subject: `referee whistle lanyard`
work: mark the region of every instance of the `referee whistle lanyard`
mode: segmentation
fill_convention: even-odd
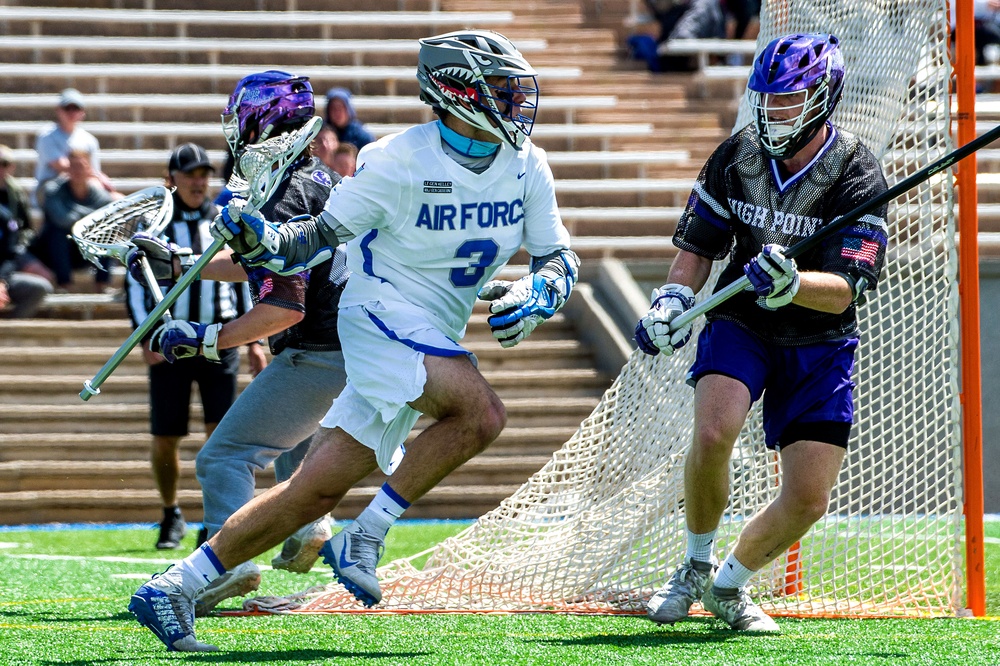
[[[466,137],[446,126],[439,120],[436,121],[443,140],[453,149],[462,154],[469,157],[487,157],[496,153],[501,144],[481,141]]]

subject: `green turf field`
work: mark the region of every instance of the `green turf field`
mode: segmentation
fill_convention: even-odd
[[[173,555],[153,549],[153,530],[0,531],[0,666],[64,664],[83,666],[123,666],[185,662],[200,664],[275,664],[305,666],[316,664],[560,664],[809,664],[1000,665],[1000,620],[778,620],[785,632],[779,637],[740,637],[711,619],[697,619],[670,627],[659,627],[639,617],[589,617],[544,615],[318,616],[212,617],[197,621],[198,638],[219,645],[221,652],[192,654],[169,653],[153,635],[139,626],[125,609],[129,596],[151,572],[164,569]],[[412,554],[462,529],[462,523],[403,523],[391,532],[385,560]],[[987,523],[988,614],[1000,616],[1000,523]],[[261,594],[284,594],[330,580],[319,565],[308,578],[279,571],[265,571]],[[194,546],[193,535],[185,540],[186,549]],[[267,565],[273,552],[258,560]]]

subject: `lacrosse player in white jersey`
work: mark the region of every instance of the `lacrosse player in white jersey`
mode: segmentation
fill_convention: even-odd
[[[488,447],[507,422],[504,405],[477,369],[475,356],[459,345],[477,296],[491,302],[489,324],[503,348],[516,345],[563,306],[576,281],[579,263],[557,209],[552,175],[543,152],[528,140],[536,114],[538,93],[534,70],[508,39],[492,31],[468,30],[420,40],[417,75],[423,100],[432,106],[440,119],[379,140],[360,152],[357,173],[334,186],[322,215],[299,220],[268,220],[238,201],[228,205],[216,221],[214,232],[248,263],[283,273],[295,273],[328,259],[340,242],[348,241],[348,264],[352,273],[340,302],[339,329],[348,376],[347,386],[324,417],[309,455],[289,481],[277,485],[238,510],[209,541],[182,562],[140,588],[135,595],[151,613],[144,623],[172,650],[199,651],[216,649],[194,638],[193,600],[198,591],[228,570],[276,545],[304,525],[332,510],[352,486],[378,467],[386,471],[421,412],[436,420],[409,444],[399,466],[358,519],[327,542],[320,552],[342,584],[368,607],[381,601],[381,593],[375,571],[388,529],[407,508],[461,464]],[[523,246],[532,258],[531,273],[513,283],[490,279]]]

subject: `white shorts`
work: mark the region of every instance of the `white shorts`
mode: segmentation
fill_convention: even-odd
[[[340,427],[362,444],[374,450],[379,467],[388,474],[394,467],[393,461],[420,414],[407,404],[422,395],[427,376],[424,361],[425,356],[469,356],[475,365],[475,356],[432,326],[422,309],[400,299],[389,305],[378,302],[342,307],[338,316],[338,330],[342,344],[348,379],[347,385],[320,423],[325,428]]]

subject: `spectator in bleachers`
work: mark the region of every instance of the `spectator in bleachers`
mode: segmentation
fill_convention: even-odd
[[[359,150],[369,143],[373,142],[375,138],[357,118],[351,98],[351,94],[346,88],[332,88],[326,93],[327,105],[324,120],[336,133],[339,143],[350,143],[356,146]]]
[[[52,291],[51,272],[29,253],[26,248],[27,234],[30,230],[29,206],[27,193],[13,180],[14,156],[9,147],[0,144],[0,309],[4,317],[25,318],[33,316],[48,293]]]
[[[349,177],[353,176],[356,170],[356,162],[358,153],[358,149],[352,144],[348,143],[343,143],[338,145],[337,149],[333,152],[331,168],[343,177]]]
[[[46,265],[54,271],[58,288],[65,289],[72,284],[72,270],[91,265],[81,255],[75,243],[68,236],[74,224],[88,214],[121,197],[119,193],[108,192],[96,177],[93,170],[89,150],[74,147],[68,154],[68,172],[46,182],[42,188],[42,205],[44,220],[40,234],[31,248]],[[99,289],[108,284],[110,276],[107,270],[110,260],[106,258],[101,260],[105,269],[97,271],[95,282]]]
[[[974,26],[975,60],[976,65],[997,64],[997,58],[995,57],[998,52],[997,46],[1000,45],[1000,0],[974,0]],[[987,58],[987,53],[990,53],[991,57]]]
[[[56,110],[56,121],[39,132],[36,141],[37,162],[35,172],[37,183],[37,191],[41,193],[45,184],[58,176],[67,174],[70,168],[69,156],[70,150],[81,150],[87,152],[95,176],[107,191],[113,190],[107,177],[101,172],[98,139],[78,125],[86,115],[83,95],[75,89],[68,88],[62,91]]]
[[[694,60],[691,56],[659,55],[656,49],[664,42],[677,39],[722,38],[726,37],[726,21],[721,0],[645,0],[647,7],[659,26],[658,36],[654,40],[652,36],[645,34],[632,35],[627,42],[632,58],[645,60],[650,71],[690,71],[694,69]]]
[[[333,157],[336,150],[343,145],[354,145],[352,144],[341,144],[338,139],[337,135],[332,126],[325,123],[311,146],[311,154],[322,162],[328,167],[333,169]]]
[[[150,350],[150,334],[142,343],[143,358],[149,366],[150,403],[150,424],[152,437],[151,466],[163,505],[163,515],[156,544],[157,549],[176,549],[186,532],[186,525],[177,502],[180,472],[179,447],[181,439],[188,435],[192,384],[197,381],[203,407],[206,437],[210,436],[236,398],[239,367],[239,351],[237,347],[218,350],[218,362],[209,361],[205,356],[178,359],[168,364],[163,356]],[[208,181],[213,168],[204,149],[196,144],[189,143],[176,147],[169,158],[166,185],[174,188],[174,217],[164,233],[171,241],[198,254],[212,242],[209,227],[218,210],[208,197]],[[171,312],[174,318],[208,325],[229,322],[250,309],[247,286],[201,279],[179,297]],[[156,304],[141,282],[129,274],[127,281],[127,305],[133,326],[137,328]],[[251,374],[256,375],[267,363],[259,342],[248,345]]]
[[[728,17],[733,23],[732,32],[728,35],[734,39],[741,39],[755,37],[759,27],[759,17],[761,6],[761,0],[722,0],[724,9]]]

